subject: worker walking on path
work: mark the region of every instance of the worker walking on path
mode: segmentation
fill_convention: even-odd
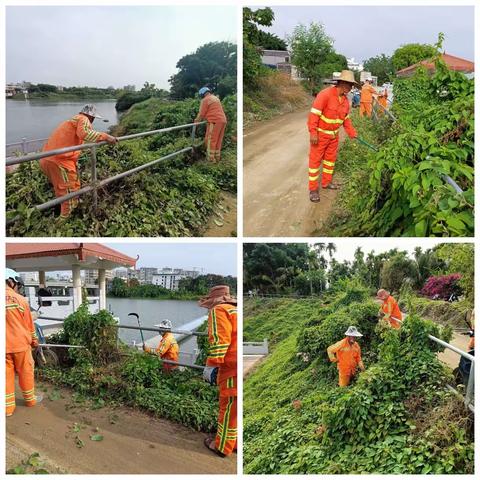
[[[19,383],[26,406],[32,407],[42,400],[41,396],[36,397],[34,387],[34,362],[32,354],[32,347],[38,347],[38,342],[29,305],[25,298],[18,292],[18,288],[22,283],[18,273],[11,269],[7,268],[5,277],[6,283],[6,295],[5,299],[6,319],[6,417],[13,415],[16,407],[15,392],[15,372],[19,378]]]
[[[207,156],[208,160],[215,163],[220,161],[222,145],[227,123],[227,119],[222,106],[220,99],[211,93],[211,90],[207,87],[203,87],[199,90],[199,94],[202,99],[199,112],[193,123],[197,123],[203,120],[207,121],[205,137],[205,144],[207,152]]]
[[[372,79],[368,77],[365,81],[363,86],[361,90],[360,105],[360,109],[359,113],[362,118],[365,113],[367,117],[371,117],[372,113],[372,109],[373,97],[377,97],[377,93],[375,89],[372,85]]]
[[[211,384],[219,386],[219,411],[217,431],[215,437],[211,436],[206,438],[204,442],[208,449],[223,457],[229,455],[236,449],[237,441],[237,314],[236,299],[230,296],[229,286],[221,285],[212,288],[207,296],[198,301],[200,306],[209,309],[208,326],[209,351],[203,375],[205,380]]]
[[[366,370],[362,361],[360,346],[355,339],[363,336],[357,329],[355,326],[350,326],[345,333],[346,338],[328,347],[327,352],[331,362],[337,363],[337,365],[339,376],[339,386],[342,387],[348,386],[358,370]]]
[[[310,201],[316,203],[320,201],[319,188],[320,167],[323,160],[322,178],[321,183],[323,189],[338,189],[337,185],[332,182],[335,163],[337,156],[339,141],[339,130],[342,125],[350,138],[357,138],[357,133],[353,126],[349,115],[350,107],[347,95],[356,83],[353,72],[344,69],[339,77],[336,85],[323,90],[315,97],[308,119],[308,128],[310,135],[309,170],[309,189]]]
[[[179,347],[176,339],[171,331],[172,327],[172,324],[170,320],[163,320],[158,327],[166,329],[162,334],[162,337],[156,349],[150,348],[144,344],[142,349],[146,352],[158,355],[161,359],[178,362],[179,352]],[[167,373],[177,368],[177,365],[163,363],[163,370]]]
[[[93,130],[92,125],[95,118],[103,118],[96,111],[96,106],[89,104],[83,107],[81,111],[70,119],[61,123],[50,136],[42,150],[47,151],[89,143],[95,143],[106,141],[113,144],[119,141],[111,135]],[[40,168],[48,178],[53,187],[56,197],[60,197],[69,193],[79,190],[81,186],[77,169],[77,164],[81,151],[74,151],[40,159]],[[73,209],[78,203],[78,197],[61,203],[60,214],[62,218],[68,217]]]
[[[402,318],[402,314],[398,305],[395,299],[391,296],[389,292],[381,288],[377,293],[377,298],[383,302],[379,313],[384,315],[382,319],[383,320],[389,323],[392,328],[399,329],[401,325]]]

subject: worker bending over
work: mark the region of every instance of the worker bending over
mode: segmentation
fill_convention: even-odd
[[[380,289],[377,293],[377,298],[383,302],[379,312],[380,315],[384,315],[382,319],[383,320],[389,323],[392,328],[399,329],[401,325],[402,318],[402,314],[398,305],[396,301],[390,294],[390,293],[383,289]]]
[[[203,120],[207,121],[205,140],[208,160],[215,163],[220,161],[222,145],[226,127],[227,121],[220,99],[211,93],[209,87],[202,87],[199,91],[199,95],[202,99],[199,112],[193,123],[197,123]]]
[[[143,350],[148,353],[152,353],[158,355],[163,360],[167,360],[175,362],[178,362],[179,352],[179,346],[171,330],[172,328],[172,324],[170,320],[163,320],[158,327],[166,330],[162,333],[162,337],[156,349],[151,348],[143,344]],[[164,372],[169,372],[177,368],[177,365],[167,363],[163,363],[163,368]]]
[[[323,160],[321,184],[323,189],[335,189],[339,188],[332,181],[339,142],[339,130],[342,125],[350,138],[357,138],[357,133],[353,126],[349,115],[350,107],[347,95],[355,84],[353,71],[343,70],[336,85],[323,90],[315,97],[308,119],[308,128],[310,135],[309,170],[309,200],[316,203],[320,201],[319,187],[320,166]]]
[[[364,116],[365,113],[367,117],[371,117],[372,113],[372,109],[373,97],[377,97],[377,93],[375,89],[372,85],[372,79],[368,77],[365,81],[363,86],[361,90],[360,105],[360,110],[359,112],[360,116]]]
[[[41,396],[35,397],[34,380],[34,362],[32,354],[32,347],[38,347],[38,342],[29,305],[25,298],[17,291],[22,282],[17,272],[6,267],[6,295],[5,299],[6,319],[6,417],[13,415],[16,407],[15,394],[15,372],[18,376],[19,383],[26,406],[33,407],[42,400]]]
[[[117,139],[111,135],[93,130],[92,125],[95,118],[103,118],[96,111],[96,107],[90,104],[84,106],[81,111],[70,119],[61,123],[53,132],[43,147],[42,151],[47,151],[89,143],[94,143],[105,141],[116,144]],[[53,187],[56,197],[60,197],[69,193],[79,190],[81,186],[77,169],[77,164],[81,151],[74,151],[40,159],[40,168],[48,178]],[[61,204],[60,213],[61,217],[65,218],[69,216],[72,210],[78,203],[78,197],[66,201]]]
[[[209,309],[208,326],[209,351],[203,375],[205,380],[211,384],[219,386],[219,412],[216,436],[207,437],[204,442],[206,447],[222,457],[229,455],[236,449],[237,441],[237,314],[236,299],[230,296],[229,286],[221,285],[212,288],[207,296],[199,300],[199,305]]]
[[[355,375],[358,368],[363,371],[365,368],[361,356],[361,349],[355,338],[364,336],[357,330],[356,326],[350,326],[345,333],[346,338],[328,347],[327,352],[331,362],[337,363],[337,365],[339,376],[339,386],[342,387],[348,386]]]
[[[379,116],[384,115],[385,112],[388,108],[388,93],[387,88],[385,88],[383,94],[379,95],[377,100],[380,106],[380,107],[378,112]]]

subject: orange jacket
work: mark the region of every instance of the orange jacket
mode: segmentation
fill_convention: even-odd
[[[310,134],[330,132],[332,134],[326,133],[328,135],[336,134],[342,125],[350,138],[356,137],[357,133],[349,117],[349,113],[350,107],[349,102],[346,96],[339,96],[336,86],[332,86],[319,92],[312,105],[308,119],[308,129]]]
[[[63,122],[53,131],[42,150],[47,151],[72,146],[80,145],[83,143],[96,143],[107,139],[107,134],[95,131],[92,126],[88,117],[82,114],[78,114],[68,120]],[[57,161],[67,160],[76,162],[81,153],[80,151],[71,152],[54,156]]]
[[[174,336],[171,332],[166,332],[162,337],[156,349],[146,347],[145,350],[150,353],[155,353],[163,359],[178,362],[179,351],[179,347],[177,342]],[[173,367],[175,366],[171,365]]]
[[[385,315],[386,319],[390,322],[390,325],[394,328],[400,328],[401,323],[395,320],[396,319],[401,321],[403,317],[399,307],[397,303],[393,297],[389,296],[385,301],[381,307],[382,311]]]
[[[364,84],[361,90],[361,93],[360,102],[368,103],[372,103],[373,101],[373,95],[377,95],[375,88],[371,85]]]
[[[219,385],[225,378],[237,376],[237,306],[227,303],[223,303],[217,305],[209,311],[208,324],[209,351],[206,363],[208,366],[219,367],[218,381]]]
[[[339,371],[343,374],[354,374],[358,366],[359,367],[364,368],[361,356],[361,350],[359,344],[356,342],[350,344],[347,337],[342,340],[328,347],[327,351],[330,361],[334,361],[337,360]]]
[[[33,341],[37,339],[29,305],[26,299],[21,295],[8,286],[6,286],[6,298],[5,302],[6,312],[6,353],[18,353],[26,351],[30,349]]]
[[[226,123],[227,121],[220,99],[212,94],[210,94],[203,98],[201,102],[200,109],[198,117],[204,119],[210,123]]]

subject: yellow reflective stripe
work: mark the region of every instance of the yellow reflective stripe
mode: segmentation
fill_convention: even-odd
[[[322,111],[314,108],[312,107],[310,112],[319,116],[321,116],[322,115]]]
[[[228,428],[228,426],[230,422],[230,418],[232,406],[234,402],[234,397],[229,397],[223,421],[223,431],[221,435],[220,434],[220,439],[219,450],[223,453],[225,446],[227,438],[226,432]]]
[[[333,167],[336,164],[333,162],[329,162],[331,161],[324,160],[324,167],[325,165]]]
[[[349,113],[347,116],[346,114],[345,120],[349,119],[350,117]]]
[[[15,397],[15,393],[12,393],[4,395],[7,397],[5,398]]]
[[[16,405],[15,401],[11,402],[6,402],[6,407],[14,406]]]
[[[24,395],[29,394],[35,391],[33,390],[35,389],[30,389],[32,390],[22,391],[22,392]]]
[[[229,345],[230,344],[217,344],[219,345],[210,346],[209,349],[212,350],[227,349]]]
[[[318,179],[319,177],[319,175],[313,177],[311,176],[309,176],[309,180],[312,181],[314,181]]]
[[[320,171],[320,168],[309,168],[309,173],[316,173]]]
[[[326,118],[323,114],[321,115],[320,116],[321,120],[322,120],[327,123],[332,124],[343,124],[344,120],[340,119],[331,119],[327,117]]]
[[[209,354],[208,357],[211,358],[221,358],[225,356],[226,352],[219,352],[221,353],[217,353]]]
[[[334,136],[338,133],[338,129],[336,130],[326,130],[319,128],[316,129],[321,132],[329,135]]]
[[[324,168],[323,172],[324,170],[324,172],[329,174],[333,174],[333,169],[329,170],[331,169]]]

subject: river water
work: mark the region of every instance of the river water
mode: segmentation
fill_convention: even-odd
[[[101,100],[63,101],[60,102],[56,101],[36,99],[32,100],[16,100],[6,99],[6,144],[20,142],[24,136],[27,140],[33,140],[47,138],[50,134],[60,123],[78,113],[85,104],[92,103],[97,106],[97,112],[105,118],[95,120],[94,127],[96,130],[105,132],[110,127],[118,123],[118,116],[115,106],[116,100]],[[108,119],[108,123],[103,121]]]

